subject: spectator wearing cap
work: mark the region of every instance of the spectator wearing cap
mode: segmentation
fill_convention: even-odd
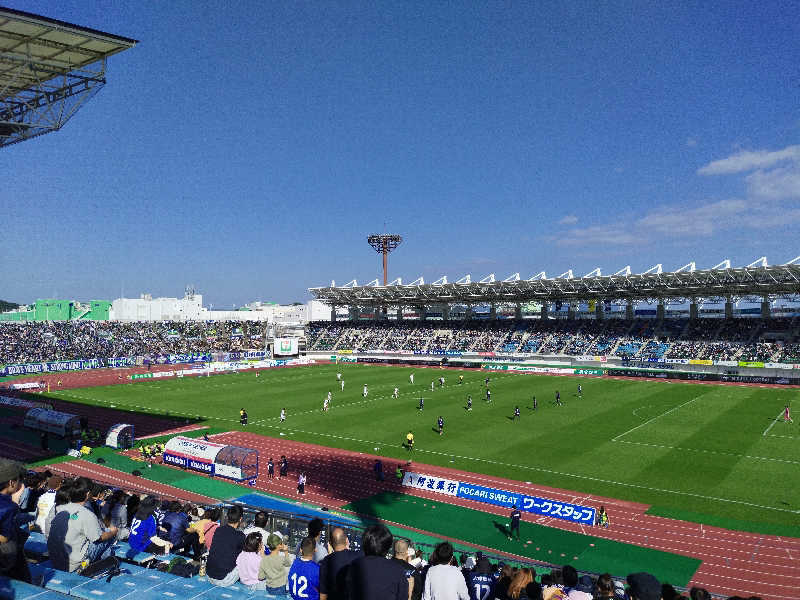
[[[392,546],[393,536],[383,524],[367,527],[362,537],[362,545],[364,556],[357,559],[350,563],[347,574],[347,585],[350,595],[350,600],[409,600],[408,583],[404,568],[395,562],[386,559],[386,555]]]
[[[645,572],[640,572],[629,574],[626,579],[629,587],[629,598],[632,600],[661,600],[661,584],[653,575]]]
[[[27,535],[18,527],[17,522],[20,511],[19,505],[12,500],[12,495],[19,492],[22,486],[21,478],[24,472],[21,464],[3,459],[0,462],[0,575],[22,580],[30,584],[31,578],[23,550]]]
[[[422,596],[423,600],[469,600],[469,593],[466,586],[466,582],[459,568],[453,565],[453,546],[448,542],[442,542],[436,546],[431,556],[430,567],[425,578],[424,587]]]
[[[334,527],[330,534],[330,543],[332,550],[320,563],[320,600],[347,600],[346,577],[348,565],[362,556],[362,552],[351,550],[349,540],[344,530],[340,527]]]
[[[91,490],[85,478],[78,478],[69,489],[69,502],[55,507],[53,519],[49,527],[47,542],[50,559],[54,568],[64,571],[76,571],[83,563],[90,564],[110,556],[117,533],[117,528],[113,526],[104,531],[96,515],[84,505],[90,497]]]
[[[293,557],[279,535],[272,533],[267,538],[267,543],[270,553],[262,558],[259,566],[258,575],[258,579],[265,581],[265,588],[267,593],[282,595],[285,593],[288,577],[288,573],[293,561]]]
[[[233,506],[228,511],[226,525],[220,526],[214,534],[206,567],[206,572],[209,582],[220,587],[228,587],[234,584],[239,578],[236,560],[244,545],[245,536],[239,529],[243,511],[240,506]]]

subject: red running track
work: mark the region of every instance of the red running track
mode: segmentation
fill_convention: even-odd
[[[703,561],[689,585],[703,587],[714,593],[726,595],[754,595],[777,600],[800,600],[800,539],[734,531],[645,514],[648,505],[607,498],[414,462],[415,471],[512,491],[597,507],[605,505],[612,526],[608,529],[590,528],[562,520],[526,514],[525,519],[535,523],[697,558]],[[296,495],[296,477],[301,470],[307,477],[305,500],[322,505],[340,507],[349,502],[389,489],[399,489],[392,474],[398,461],[379,456],[335,449],[244,432],[232,432],[211,436],[215,441],[254,448],[260,453],[260,474],[255,488],[287,496]],[[507,517],[506,509],[464,499],[404,488],[405,493],[455,504]],[[277,473],[278,458],[283,454],[288,457],[291,477],[267,481],[266,461],[271,455],[275,460]],[[374,478],[372,466],[379,457],[387,471],[387,481],[381,483]]]

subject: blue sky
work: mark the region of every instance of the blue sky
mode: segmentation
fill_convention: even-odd
[[[5,217],[0,245],[4,275],[0,298],[21,302],[52,296],[83,299],[180,294],[190,282],[218,309],[258,299],[285,302],[308,299],[307,287],[380,277],[381,259],[365,242],[371,232],[401,233],[405,241],[389,258],[390,279],[497,275],[602,271],[610,274],[629,264],[638,273],[660,262],[670,271],[694,260],[704,269],[729,257],[737,267],[764,255],[777,264],[800,255],[800,4],[788,2],[658,3],[547,3],[164,2],[4,1],[7,6],[137,39],[140,45],[109,60],[108,85],[60,131],[0,151],[0,203]]]

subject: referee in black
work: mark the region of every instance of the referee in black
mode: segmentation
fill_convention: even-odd
[[[240,425],[244,427],[245,426],[247,426],[248,422],[248,416],[247,411],[243,407],[240,412]]]
[[[515,504],[511,513],[510,518],[510,526],[509,535],[508,539],[511,540],[513,535],[514,531],[516,531],[516,536],[519,541],[520,537],[520,528],[521,512]]]

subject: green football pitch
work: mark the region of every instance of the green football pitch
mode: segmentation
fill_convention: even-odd
[[[250,432],[404,459],[409,455],[401,445],[410,429],[415,435],[414,460],[470,471],[653,505],[653,512],[727,527],[800,536],[800,429],[781,420],[782,408],[800,395],[799,390],[719,385],[508,374],[500,372],[446,370],[348,364],[291,368],[204,377],[151,380],[122,385],[76,389],[51,394],[62,399],[143,412],[191,417],[217,427],[239,430],[239,409],[247,408]],[[329,390],[333,394],[331,409],[325,413],[321,406]],[[486,402],[484,379],[489,376],[493,402]],[[439,436],[435,421],[440,415],[445,419],[444,435]],[[280,424],[279,412],[286,407],[287,421]],[[556,390],[560,392],[563,405],[553,403]],[[515,406],[521,409],[520,419],[512,420]],[[467,395],[472,395],[472,411],[466,410]],[[336,379],[337,371],[343,375],[344,391]],[[439,388],[438,377],[446,377],[446,386]],[[366,399],[361,395],[364,384],[370,389]],[[424,410],[418,409],[420,397],[424,399]],[[534,394],[539,408],[531,409]],[[391,397],[396,386],[400,398]]]

